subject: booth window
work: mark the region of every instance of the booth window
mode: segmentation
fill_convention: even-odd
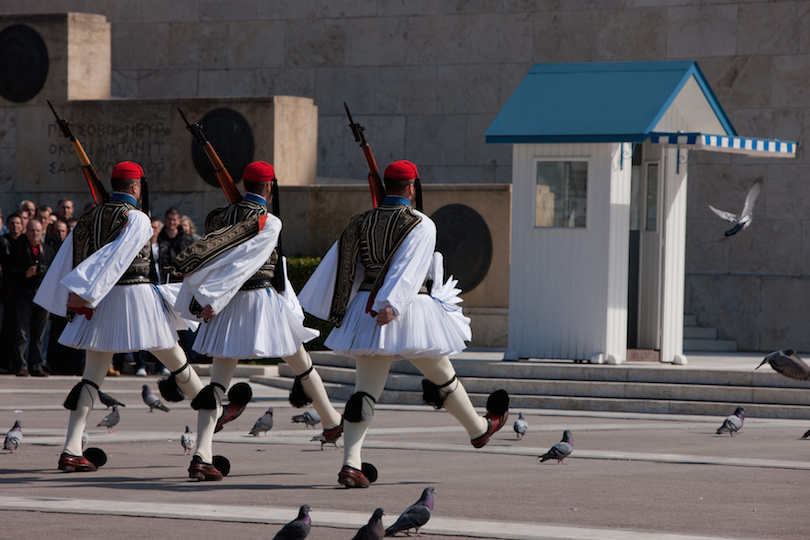
[[[546,227],[584,228],[586,224],[587,196],[587,183],[588,161],[537,161],[535,212],[535,227]]]

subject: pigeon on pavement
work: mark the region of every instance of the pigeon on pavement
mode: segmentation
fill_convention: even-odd
[[[747,193],[743,210],[739,217],[732,213],[721,210],[709,205],[709,208],[717,215],[723,219],[735,223],[733,227],[724,233],[726,237],[732,236],[742,230],[746,229],[751,224],[753,217],[753,208],[762,188],[763,180],[759,177],[753,184]]]
[[[115,405],[123,407],[126,405],[111,396],[100,390],[97,390],[100,401],[108,408]]]
[[[787,377],[800,380],[810,380],[810,367],[791,349],[787,349],[773,352],[767,355],[761,363],[754,369],[757,369],[768,362],[774,370]]]
[[[309,515],[310,509],[309,505],[304,505],[300,506],[298,517],[294,520],[286,524],[273,538],[273,540],[304,540],[309,534],[311,526],[311,520]]]
[[[352,540],[381,540],[385,534],[385,530],[382,523],[382,517],[384,514],[383,508],[377,508],[372,515],[367,524],[360,528]]]
[[[419,529],[427,523],[431,516],[434,505],[434,499],[435,489],[432,487],[426,487],[419,500],[405,510],[393,524],[385,530],[385,537],[395,536],[399,532],[405,531],[408,536],[407,530],[415,529],[417,535],[420,536]]]
[[[291,418],[293,423],[305,423],[306,427],[314,426],[320,422],[321,420],[319,416],[316,411],[307,411],[299,415],[295,415]]]
[[[716,434],[722,434],[727,432],[732,436],[743,427],[744,417],[744,411],[743,407],[737,407],[732,415],[728,416],[724,421],[722,425],[717,429]]]
[[[556,459],[558,463],[565,465],[564,458],[568,457],[573,452],[573,440],[571,432],[569,430],[565,430],[561,441],[550,448],[546,453],[538,458],[543,462],[550,459]]]
[[[519,418],[513,423],[513,428],[517,435],[518,440],[522,440],[528,430],[528,424],[524,418],[523,413],[519,412]]]
[[[196,446],[196,436],[190,429],[187,424],[185,427],[185,432],[181,434],[180,441],[183,448],[186,454],[189,456]]]
[[[148,385],[144,384],[142,388],[142,397],[144,402],[149,408],[150,414],[156,408],[165,412],[169,412],[169,408],[165,405],[162,402],[158,397],[153,394]]]
[[[267,433],[273,426],[273,414],[274,410],[271,406],[259,419],[257,419],[249,433],[251,435],[256,436],[263,432],[267,437]]]
[[[332,441],[327,441],[323,434],[324,433],[321,433],[311,438],[309,442],[313,442],[316,441],[321,443],[321,449],[323,452],[323,448],[324,444],[333,444],[335,448],[338,448],[337,441],[337,439],[336,439]]]
[[[6,433],[4,441],[4,450],[7,450],[13,453],[17,449],[21,443],[23,439],[23,434],[21,428],[21,420],[16,420],[14,425],[11,430]]]
[[[107,427],[109,433],[114,432],[114,426],[120,422],[120,415],[118,410],[118,406],[113,406],[112,412],[105,416],[98,425],[98,427]]]

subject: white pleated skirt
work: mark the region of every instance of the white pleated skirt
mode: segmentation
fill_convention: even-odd
[[[76,315],[73,321],[67,324],[58,341],[62,344],[73,348],[104,352],[135,352],[141,350],[170,349],[177,343],[178,337],[173,325],[168,308],[154,285],[148,284],[114,286],[108,294],[102,299],[90,320],[83,316]]]
[[[303,326],[303,319],[295,313],[288,303],[273,289],[258,289],[247,291],[239,291],[223,310],[208,322],[201,323],[193,347],[196,352],[214,357],[237,358],[242,359],[292,356],[303,344],[317,337],[320,332]]]
[[[418,294],[406,311],[385,326],[377,326],[375,318],[365,311],[369,293],[361,290],[351,301],[341,326],[334,329],[325,341],[325,345],[337,353],[353,356],[390,355],[397,355],[407,359],[414,358],[437,358],[463,351],[471,337],[469,318],[464,316],[459,306],[447,304],[426,294]]]

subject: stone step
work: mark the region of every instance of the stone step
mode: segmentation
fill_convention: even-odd
[[[715,352],[732,352],[737,351],[737,342],[733,340],[703,339],[690,339],[684,338],[683,343],[683,351],[690,351]]]
[[[697,326],[697,324],[696,315],[692,314],[684,314],[684,317],[683,322],[684,326]]]
[[[717,330],[714,328],[707,328],[695,326],[685,326],[683,330],[683,335],[684,339],[706,339],[713,340],[717,339]]]

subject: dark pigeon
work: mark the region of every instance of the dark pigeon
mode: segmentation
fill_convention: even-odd
[[[185,427],[185,432],[181,434],[180,441],[185,453],[189,456],[196,446],[197,441],[196,436],[190,429],[187,424]]]
[[[801,438],[806,438],[810,437],[810,430],[809,430],[803,434]]]
[[[108,408],[115,405],[123,407],[126,405],[116,399],[100,390],[97,390],[100,401]]]
[[[257,419],[249,433],[251,435],[256,436],[263,432],[267,437],[267,433],[273,426],[273,414],[274,410],[271,406],[259,419]]]
[[[16,420],[14,425],[11,430],[9,430],[5,436],[3,449],[9,451],[13,453],[19,446],[22,442],[23,436],[21,428],[21,420]]]
[[[724,421],[722,425],[717,429],[716,434],[722,434],[727,432],[732,436],[743,427],[744,417],[744,411],[743,407],[737,407],[732,415],[728,416]]]
[[[743,210],[739,217],[732,213],[721,210],[709,205],[709,208],[717,215],[723,219],[731,222],[735,224],[733,227],[724,233],[726,237],[734,235],[740,231],[746,229],[750,225],[753,218],[753,208],[762,188],[763,181],[760,177],[753,184],[747,193]]]
[[[571,432],[569,430],[565,430],[561,441],[550,448],[548,452],[538,457],[542,462],[552,459],[556,459],[558,463],[565,465],[564,458],[568,457],[573,452],[573,440]]]
[[[320,422],[321,420],[317,412],[313,411],[307,411],[299,415],[295,415],[291,418],[293,423],[305,423],[306,427],[314,426]]]
[[[513,428],[517,435],[518,440],[522,440],[528,430],[528,424],[524,418],[523,413],[519,412],[519,418],[513,423]]]
[[[120,422],[120,415],[118,410],[118,406],[113,406],[112,412],[105,416],[98,425],[98,427],[107,427],[109,433],[114,432],[114,426]]]
[[[396,522],[385,530],[385,537],[395,536],[399,532],[406,531],[406,535],[410,529],[415,529],[417,535],[421,536],[418,530],[427,523],[431,516],[433,510],[435,489],[431,486],[424,489],[420,499],[404,511],[399,517]]]
[[[142,397],[144,402],[149,408],[149,412],[153,412],[153,409],[157,408],[158,409],[169,413],[169,408],[163,404],[159,398],[153,394],[148,385],[144,384],[142,388]]]
[[[787,349],[773,352],[767,355],[761,363],[754,369],[757,369],[768,362],[774,370],[787,377],[800,380],[810,380],[810,367],[791,349]]]
[[[310,509],[309,505],[305,505],[300,506],[298,517],[294,520],[286,524],[273,538],[273,540],[302,540],[308,537],[311,527],[311,520],[309,515]]]
[[[384,538],[385,532],[382,522],[382,517],[384,514],[383,508],[377,508],[369,520],[367,524],[360,528],[352,540],[380,540]]]

